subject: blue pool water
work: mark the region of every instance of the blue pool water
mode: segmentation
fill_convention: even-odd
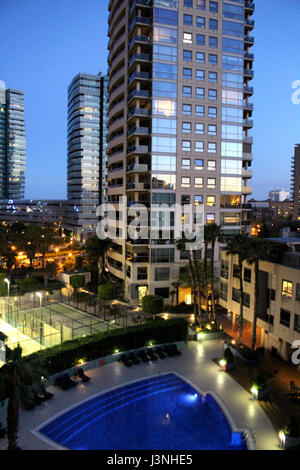
[[[100,395],[74,408],[55,419],[43,427],[40,432],[52,440],[70,449],[105,450],[194,450],[201,449],[235,450],[247,449],[244,441],[238,442],[240,436],[235,435],[233,441],[230,427],[221,409],[210,395],[203,397],[187,383],[176,375],[171,373],[135,382]],[[231,444],[235,440],[235,445]]]

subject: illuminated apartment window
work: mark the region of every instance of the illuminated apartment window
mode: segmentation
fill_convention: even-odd
[[[292,290],[293,286],[292,282],[284,280],[282,282],[282,296],[286,296],[287,297],[292,298]]]
[[[192,33],[184,32],[183,35],[183,43],[188,44],[192,44]]]
[[[203,177],[195,177],[194,183],[194,187],[199,188],[203,188]]]
[[[214,207],[215,207],[216,199],[216,197],[214,196],[207,196],[206,200],[207,206]]]
[[[182,177],[181,182],[181,187],[190,187],[190,177]]]

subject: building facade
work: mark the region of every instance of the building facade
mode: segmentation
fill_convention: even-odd
[[[255,24],[251,17],[254,11],[254,3],[242,0],[215,1],[203,0],[109,0],[109,59],[108,185],[108,202],[117,207],[122,198],[127,197],[126,206],[132,208],[139,202],[150,209],[152,204],[204,206],[205,222],[215,222],[223,225],[224,234],[230,236],[240,231],[246,224],[248,206],[247,197],[252,191],[248,183],[251,177],[252,143],[251,135],[253,106],[251,102],[254,55],[249,51],[255,40],[251,34]],[[159,294],[168,299],[170,283],[179,277],[181,267],[187,264],[186,257],[176,249],[172,218],[169,238],[128,240],[122,213],[116,223],[117,233],[107,262],[112,273],[125,281],[126,297],[136,301],[146,293]]]
[[[74,227],[74,231],[83,236],[94,233],[98,220],[96,209],[106,195],[107,191],[106,186],[106,164],[107,104],[107,77],[80,73],[74,77],[68,89],[68,177],[67,184],[68,202],[73,209],[67,215],[70,219],[65,223]]]
[[[276,189],[278,190],[273,190],[269,192],[269,199],[274,202],[282,202],[289,199],[290,195],[290,193],[289,192],[284,190],[285,189]]]
[[[16,90],[0,88],[0,199],[23,199],[25,194],[25,180],[26,158],[26,141],[24,111],[24,92]]]
[[[292,187],[291,189],[294,206],[293,219],[297,221],[300,221],[300,144],[299,144],[295,146],[294,155],[292,161],[291,175],[292,183]]]
[[[270,239],[271,247],[271,254],[268,261],[259,261],[259,293],[258,302],[259,308],[257,325],[261,330],[261,343],[256,346],[263,346],[270,350],[274,350],[286,360],[290,359],[293,352],[292,342],[300,339],[300,238],[292,235],[287,232],[282,238]],[[234,325],[240,313],[240,282],[237,256],[226,255],[226,250],[222,250],[221,258],[220,299],[219,303],[231,314]],[[253,322],[255,297],[255,284],[254,265],[243,261],[243,287],[244,291],[243,300],[243,314],[246,321]]]

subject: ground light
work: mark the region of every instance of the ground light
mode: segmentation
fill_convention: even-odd
[[[281,429],[279,432],[280,447],[281,446],[283,448],[285,448],[286,436],[283,430]]]

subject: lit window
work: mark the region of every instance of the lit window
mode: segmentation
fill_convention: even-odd
[[[182,177],[181,180],[181,186],[184,187],[190,187],[190,177]]]
[[[292,298],[292,290],[293,286],[292,282],[284,280],[282,282],[282,296],[286,296],[287,297]]]
[[[194,182],[194,187],[199,188],[203,188],[203,177],[195,177]]]
[[[205,71],[203,70],[196,70],[196,80],[203,80],[201,81],[205,80]]]
[[[187,122],[183,122],[182,125],[182,132],[185,133],[191,133],[191,123]]]
[[[195,110],[196,117],[197,116],[204,116],[204,106],[202,105],[196,105]]]
[[[216,143],[210,143],[209,141],[208,145],[207,150],[208,148],[208,153],[216,153],[217,146]]]
[[[183,43],[188,44],[192,44],[192,33],[184,32],[183,35]]]
[[[217,133],[217,126],[215,125],[208,125],[208,135],[216,135]]]
[[[211,189],[215,189],[216,185],[216,179],[214,178],[208,178],[207,181],[207,188]]]
[[[216,198],[215,196],[207,196],[206,201],[207,205],[213,207],[215,206]]]
[[[206,219],[207,223],[214,223],[215,221],[215,214],[213,213],[210,213],[206,214]]]

